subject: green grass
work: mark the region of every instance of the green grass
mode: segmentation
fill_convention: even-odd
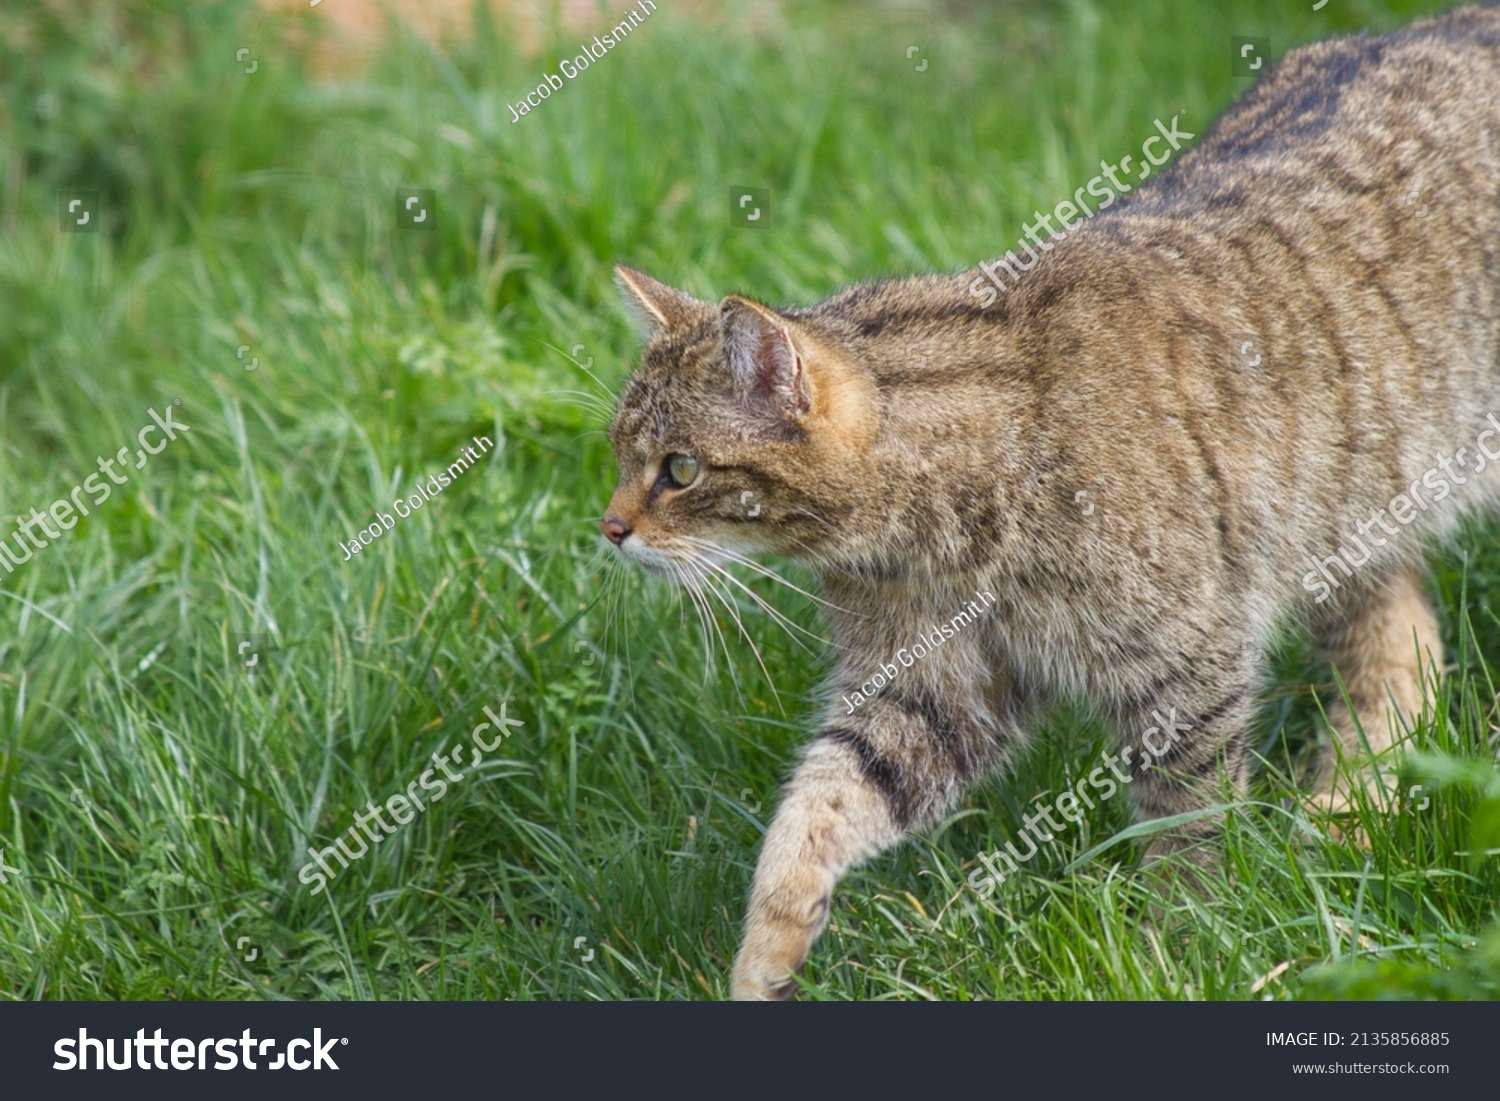
[[[1392,26],[1441,4],[1099,3],[970,5],[908,24],[874,6],[790,4],[763,17],[685,18],[670,1],[626,42],[515,125],[507,107],[593,33],[560,32],[540,57],[518,57],[499,18],[443,54],[398,30],[360,78],[313,79],[318,12],[272,17],[237,4],[48,4],[27,0],[0,18],[0,517],[59,500],[169,403],[190,428],[64,537],[0,582],[0,844],[10,875],[0,890],[0,995],[16,999],[477,998],[705,998],[722,996],[761,832],[806,727],[824,652],[806,653],[746,601],[740,611],[766,669],[723,614],[711,648],[673,593],[605,565],[594,525],[615,479],[593,375],[617,387],[637,349],[608,277],[618,258],[700,293],[806,303],[857,277],[959,268],[1010,246],[1035,207],[1050,207],[1181,109],[1196,133],[1246,84],[1229,74],[1229,35],[1270,35],[1274,50],[1333,31]],[[1015,837],[1028,802],[1059,790],[1105,746],[1100,729],[1059,709],[1016,774],[984,784],[941,825],[847,878],[807,972],[808,997],[1093,999],[1495,995],[1499,993],[1500,797],[1487,748],[1500,637],[1496,527],[1477,525],[1434,569],[1456,668],[1408,773],[1432,802],[1370,817],[1370,850],[1332,840],[1290,798],[1331,682],[1297,637],[1283,647],[1259,742],[1269,763],[1227,837],[1229,879],[1151,923],[1132,840],[1069,864],[1129,826],[1123,799],[1101,806],[981,906],[964,884],[976,855]],[[314,895],[297,872],[371,801],[402,792],[505,698],[524,726],[428,810]],[[437,498],[346,564],[338,546],[478,435],[496,448]],[[59,233],[58,189],[100,191],[99,233]],[[769,231],[729,228],[731,185],[773,189]],[[396,187],[438,191],[435,233],[395,228]],[[816,633],[810,603],[778,588],[765,598]],[[238,637],[265,639],[256,678],[239,673]],[[904,50],[915,41],[930,65],[918,75]],[[232,59],[248,43],[259,71]]]

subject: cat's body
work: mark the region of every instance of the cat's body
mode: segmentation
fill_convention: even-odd
[[[1377,750],[1392,740],[1383,703],[1416,710],[1426,661],[1442,665],[1435,620],[1420,587],[1422,540],[1451,532],[1466,510],[1498,504],[1500,429],[1500,10],[1464,9],[1389,37],[1335,40],[1294,51],[1162,177],[1070,233],[986,309],[969,293],[974,273],[859,284],[809,309],[772,310],[733,296],[716,308],[622,268],[621,287],[654,332],[641,369],[626,388],[612,433],[622,473],[604,528],[626,555],[666,573],[703,572],[712,546],[798,557],[818,573],[838,654],[821,723],[765,837],[733,983],[735,997],[784,997],[826,917],[833,887],[844,871],[931,820],[1022,745],[1037,705],[1066,696],[1094,705],[1129,743],[1174,711],[1182,733],[1129,787],[1140,817],[1163,817],[1216,803],[1221,779],[1243,788],[1263,644],[1288,616],[1311,617]],[[893,678],[881,668],[972,602],[979,591],[994,601]],[[1207,818],[1153,840],[1151,857],[1194,844],[1216,828]],[[1338,714],[1339,733],[1352,748],[1350,717]]]

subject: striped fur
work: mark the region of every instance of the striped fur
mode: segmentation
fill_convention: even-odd
[[[1071,232],[987,310],[967,290],[974,273],[859,283],[810,308],[772,309],[733,295],[714,306],[621,267],[618,283],[651,337],[611,428],[621,476],[605,522],[626,558],[694,585],[733,553],[793,556],[817,571],[838,654],[820,724],[767,830],[732,987],[736,998],[783,998],[825,921],[838,877],[948,809],[969,785],[1014,755],[1039,704],[1065,696],[1089,702],[1132,740],[1169,706],[1192,728],[1130,791],[1143,818],[1202,808],[1248,776],[1247,734],[1261,675],[1260,648],[1289,616],[1309,619],[1322,637],[1377,751],[1400,731],[1386,704],[1414,713],[1442,648],[1422,585],[1422,539],[1451,535],[1464,512],[1500,503],[1500,474],[1474,473],[1440,500],[1421,488],[1439,457],[1473,445],[1500,411],[1500,10],[1465,8],[1387,36],[1326,41],[1293,51],[1166,172]],[[850,713],[842,700],[979,590],[995,605]],[[1375,544],[1373,512],[1416,490],[1411,528]],[[1318,567],[1363,529],[1368,558],[1328,587]],[[1152,841],[1149,859],[1194,846],[1216,828],[1208,819]],[[670,453],[695,457],[701,473],[684,489],[662,469]],[[1330,761],[1321,781],[1326,807],[1344,804]],[[1353,749],[1352,717],[1334,714],[1341,745]]]

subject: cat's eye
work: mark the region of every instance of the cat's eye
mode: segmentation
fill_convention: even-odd
[[[681,454],[673,454],[668,456],[666,463],[667,472],[671,480],[677,488],[684,488],[690,485],[696,478],[699,472],[699,464],[695,458]]]

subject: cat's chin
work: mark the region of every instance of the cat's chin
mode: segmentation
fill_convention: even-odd
[[[675,585],[680,583],[680,577],[668,564],[642,560],[637,560],[633,563],[638,566],[649,575]]]

